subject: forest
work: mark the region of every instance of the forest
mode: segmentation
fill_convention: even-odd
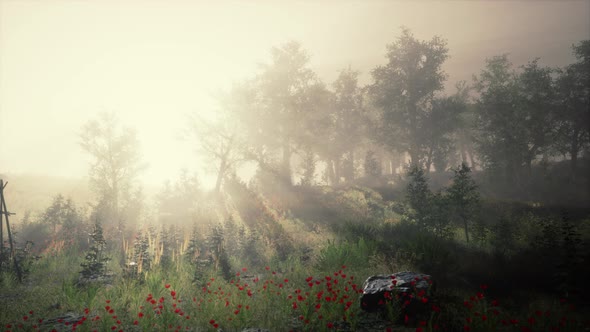
[[[133,123],[123,123],[114,111],[89,116],[74,139],[89,161],[87,180],[48,184],[50,180],[9,173],[2,174],[2,243],[0,247],[0,321],[4,331],[530,331],[586,331],[590,329],[590,245],[590,40],[581,40],[569,49],[575,61],[564,67],[547,67],[532,53],[527,64],[514,66],[508,54],[486,57],[471,81],[458,81],[453,92],[445,92],[448,76],[442,68],[450,53],[446,38],[437,35],[423,41],[405,27],[386,47],[383,62],[372,69],[369,84],[361,84],[353,65],[342,69],[334,82],[324,82],[310,66],[311,58],[302,43],[292,41],[270,48],[270,61],[261,65],[257,73],[219,94],[216,114],[210,117],[195,113],[187,118],[181,135],[216,175],[213,188],[202,187],[201,170],[185,170],[152,192],[139,181],[145,165]],[[384,276],[389,289],[372,294],[367,288],[374,276]],[[417,277],[403,279],[407,270]]]

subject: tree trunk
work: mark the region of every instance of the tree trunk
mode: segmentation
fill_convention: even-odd
[[[282,167],[281,174],[285,183],[290,186],[292,185],[291,172],[291,167],[290,162],[292,151],[291,152],[291,147],[288,139],[283,145]]]
[[[429,150],[426,162],[426,166],[425,168],[427,173],[430,173],[431,166],[432,164],[433,148],[432,145],[429,149]]]
[[[340,182],[341,177],[342,173],[342,165],[340,158],[339,158],[335,160],[334,161],[334,167],[335,183],[333,184],[339,184]]]
[[[419,163],[419,155],[417,149],[417,147],[413,146],[410,149],[410,151],[408,151],[410,155],[410,165],[413,166],[420,166]]]
[[[223,178],[226,171],[226,158],[223,158],[221,161],[220,166],[217,177],[216,182],[215,189],[215,193],[218,194],[219,194]]]
[[[465,146],[463,142],[460,142],[460,151],[461,159],[462,163],[467,165],[468,163],[467,158],[467,154]],[[468,166],[472,167],[471,165]]]
[[[355,180],[354,179],[354,151],[352,148],[349,152],[349,158],[348,163],[346,166],[346,176],[345,174],[346,180],[347,182]]]
[[[468,228],[468,222],[467,218],[463,217],[464,231],[467,244],[468,243],[470,242]]]
[[[572,179],[575,179],[577,168],[577,164],[579,149],[579,139],[578,135],[579,131],[577,127],[574,130],[574,131],[571,144],[569,154],[570,152],[570,167],[571,175]]]

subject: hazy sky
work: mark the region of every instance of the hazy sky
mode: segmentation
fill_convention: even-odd
[[[482,68],[486,57],[509,52],[514,65],[520,65],[535,57],[540,57],[543,65],[560,66],[573,62],[570,45],[590,37],[590,1],[346,1],[130,1],[52,1],[0,0],[0,172],[47,174],[63,176],[85,176],[89,160],[78,145],[78,134],[82,125],[102,111],[115,112],[123,124],[135,128],[142,143],[143,159],[149,166],[141,178],[148,184],[161,184],[164,180],[177,178],[180,169],[198,170],[202,165],[195,156],[194,143],[178,140],[185,127],[186,116],[194,112],[214,112],[216,107],[212,95],[236,82],[254,75],[260,63],[268,62],[270,48],[291,40],[299,41],[311,56],[312,67],[326,83],[332,83],[340,69],[350,66],[362,72],[363,84],[370,81],[370,69],[385,62],[386,45],[395,40],[402,25],[410,28],[419,39],[430,39],[435,33],[447,39],[451,57],[444,66],[450,76],[448,86],[459,80],[468,80]],[[212,178],[203,180],[210,185]]]

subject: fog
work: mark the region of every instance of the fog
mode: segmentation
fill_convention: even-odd
[[[448,40],[450,59],[443,65],[449,77],[445,84],[450,88],[459,80],[471,80],[471,75],[479,71],[486,57],[509,52],[513,64],[520,65],[534,57],[540,57],[545,66],[561,66],[572,61],[570,45],[590,36],[590,3],[586,1],[566,2],[530,2],[524,1],[480,2],[374,1],[274,2],[268,1],[211,3],[203,1],[148,2],[82,1],[3,1],[0,6],[0,172],[44,174],[82,178],[88,171],[88,160],[80,148],[78,135],[83,124],[100,112],[114,112],[124,125],[135,128],[141,143],[141,154],[148,167],[141,175],[144,183],[157,184],[176,175],[181,168],[199,171],[205,185],[212,187],[215,175],[202,171],[202,162],[194,148],[194,142],[181,139],[187,116],[195,112],[209,116],[217,110],[214,95],[243,79],[255,75],[260,63],[269,62],[270,48],[292,40],[299,41],[311,57],[311,67],[325,83],[333,82],[340,69],[350,66],[361,73],[360,84],[369,83],[371,69],[385,62],[386,45],[399,35],[401,25],[410,28],[418,38],[428,39],[437,34]]]

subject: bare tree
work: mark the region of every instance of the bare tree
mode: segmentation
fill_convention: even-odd
[[[90,182],[91,187],[98,197],[100,206],[108,208],[113,218],[120,219],[121,209],[123,196],[133,192],[133,183],[142,168],[140,161],[139,143],[134,130],[127,128],[120,128],[118,120],[113,113],[101,113],[97,119],[91,120],[84,125],[80,134],[80,146],[93,157],[89,172]]]

